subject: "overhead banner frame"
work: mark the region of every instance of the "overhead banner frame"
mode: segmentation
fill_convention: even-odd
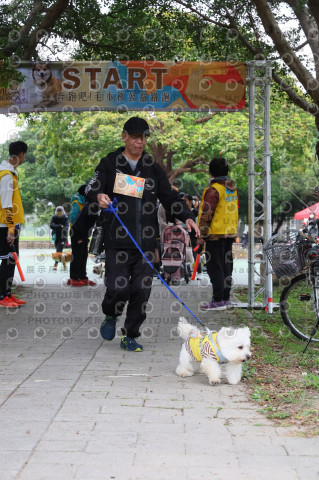
[[[194,112],[217,111],[240,111],[246,107],[245,97],[246,91],[246,64],[237,62],[209,62],[135,61],[94,61],[82,62],[71,61],[67,62],[40,62],[36,63],[20,62],[16,68],[25,77],[22,82],[7,89],[0,87],[0,113],[11,113],[49,111],[130,111],[187,111]]]

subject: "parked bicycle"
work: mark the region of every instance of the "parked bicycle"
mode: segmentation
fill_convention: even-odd
[[[317,221],[315,221],[301,232],[294,230],[275,235],[264,245],[264,250],[277,277],[281,279],[283,284],[287,283],[281,294],[280,301],[280,310],[282,318],[285,324],[297,338],[307,342],[304,352],[311,341],[319,343],[319,245],[316,244],[318,233]]]

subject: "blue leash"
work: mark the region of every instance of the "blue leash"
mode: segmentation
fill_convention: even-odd
[[[106,210],[105,208],[103,212],[109,213],[113,213],[117,219],[123,227],[139,251],[150,266],[152,270],[156,272],[157,276],[170,292],[181,304],[197,321],[201,326],[206,327],[202,323],[197,317],[185,304],[169,286],[165,281],[160,274],[146,256],[129,231],[117,214],[117,201],[115,197]]]

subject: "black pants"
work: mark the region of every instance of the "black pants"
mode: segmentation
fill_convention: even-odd
[[[56,252],[62,253],[65,246],[65,242],[63,241],[59,241],[61,242],[55,242]]]
[[[11,289],[14,276],[15,266],[15,262],[13,258],[12,253],[10,253],[10,248],[6,238],[8,234],[8,227],[0,227],[0,258],[1,262],[0,269],[0,298],[4,297],[11,294]],[[15,228],[15,239],[14,244],[17,255],[19,252],[19,230]]]
[[[66,240],[67,239],[63,238],[63,233],[61,232],[56,232],[56,236],[55,243],[56,252],[62,253],[64,248],[66,244]]]
[[[229,300],[231,288],[233,266],[232,245],[235,239],[231,238],[222,238],[215,241],[206,241],[206,258],[207,272],[213,287],[213,297],[215,301]]]
[[[87,274],[86,267],[88,255],[88,238],[83,238],[83,235],[76,231],[71,228],[70,233],[71,237],[72,259],[70,265],[70,278],[74,280],[87,279]]]
[[[110,250],[106,251],[105,266],[105,271],[106,293],[102,305],[103,314],[111,316],[120,316],[124,309],[126,303],[128,303],[125,322],[122,332],[129,337],[136,338],[140,336],[139,329],[146,317],[146,308],[151,291],[152,285],[152,270],[149,264],[145,261],[140,252],[136,249],[122,251],[120,250]],[[146,254],[148,258],[153,258],[153,251]]]

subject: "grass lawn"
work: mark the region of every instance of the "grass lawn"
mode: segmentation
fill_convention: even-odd
[[[32,235],[30,236],[20,236],[19,238],[20,242],[23,241],[33,241],[37,242],[44,241],[51,241],[52,239],[52,237],[50,236],[40,236],[42,237]]]
[[[243,379],[249,387],[251,398],[260,405],[260,411],[281,426],[293,426],[296,434],[308,436],[319,435],[319,343],[311,342],[305,354],[302,353],[305,346],[304,342],[293,336],[282,320],[278,309],[272,316],[261,310],[254,310],[244,311],[236,308],[235,312],[238,322],[248,324],[252,333],[253,357],[244,367],[244,374]],[[233,292],[240,301],[247,301],[248,292],[247,288],[237,288]],[[274,302],[278,302],[281,289],[274,287]]]

